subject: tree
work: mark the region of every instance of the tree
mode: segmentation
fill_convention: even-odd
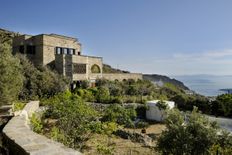
[[[225,94],[217,96],[216,101],[213,102],[212,105],[213,103],[212,107],[212,110],[214,110],[213,113],[217,115],[232,116],[232,94]]]
[[[164,114],[165,116],[166,112],[169,108],[168,104],[164,101],[163,100],[159,100],[161,101],[158,101],[156,105],[159,109],[161,112],[161,120],[165,119],[164,118]]]
[[[44,66],[35,67],[25,56],[21,55],[17,55],[20,60],[23,72],[22,73],[25,78],[24,79],[23,84],[23,88],[19,95],[20,99],[27,100],[35,99],[54,96],[55,94],[63,92],[67,90],[69,85],[69,81],[65,78],[57,73]]]
[[[188,118],[188,122],[184,120],[184,116],[179,111],[175,109],[171,110],[170,111],[166,120],[166,124],[167,130],[163,131],[157,142],[157,150],[163,154],[184,155],[182,154],[188,155],[192,154],[190,155],[206,154],[216,140],[217,127],[216,124],[211,122],[202,115],[198,113],[196,108],[194,108],[194,109]]]
[[[4,104],[10,104],[19,97],[18,96],[18,95],[22,87],[23,81],[23,77],[21,73],[21,69],[19,60],[11,54],[11,50],[9,45],[6,43],[0,41],[0,85],[0,106]]]
[[[96,98],[97,102],[102,103],[108,103],[110,100],[110,93],[108,88],[106,87],[99,87],[97,93],[96,94]]]
[[[98,113],[90,106],[83,102],[79,96],[71,94],[70,92],[65,92],[67,93],[62,93],[51,98],[46,101],[48,103],[48,108],[45,114],[45,117],[54,118],[52,119],[57,119],[57,121],[55,125],[53,125],[59,129],[59,134],[64,135],[64,137],[60,139],[57,140],[59,140],[66,145],[73,148],[77,148],[82,149],[86,141],[90,138],[92,134],[91,129],[93,126],[93,124],[96,124],[96,120],[98,117]]]
[[[128,108],[127,109],[119,105],[115,104],[108,106],[107,108],[104,112],[104,114],[102,118],[103,121],[106,122],[115,122],[121,125],[124,125],[129,127],[133,125],[132,119],[133,121],[136,117],[137,116],[136,111],[134,107]]]

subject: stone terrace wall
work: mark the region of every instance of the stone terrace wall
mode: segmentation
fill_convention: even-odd
[[[104,73],[102,74],[103,78],[104,78],[108,80],[112,80],[110,81],[116,80],[123,81],[125,78],[125,80],[132,79],[136,80],[141,79],[143,79],[142,74],[138,73]]]
[[[75,150],[66,147],[62,144],[54,141],[43,136],[33,132],[28,125],[28,119],[39,107],[39,101],[32,101],[34,102],[29,102],[25,107],[19,116],[16,116],[11,119],[8,123],[3,130],[4,146],[5,144],[9,152],[9,154],[16,155],[81,155],[81,153]]]

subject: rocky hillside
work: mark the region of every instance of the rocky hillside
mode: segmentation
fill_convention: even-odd
[[[143,78],[151,81],[157,84],[162,86],[162,85],[166,83],[170,83],[176,86],[185,90],[189,90],[189,88],[188,87],[184,85],[184,83],[175,79],[172,79],[166,76],[154,74],[145,74],[144,73]]]

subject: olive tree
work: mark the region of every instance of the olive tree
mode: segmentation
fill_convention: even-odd
[[[157,150],[163,154],[184,155],[183,154],[187,155],[194,154],[192,155],[204,154],[208,153],[208,151],[212,146],[216,140],[217,127],[216,123],[211,122],[202,115],[198,113],[196,108],[194,108],[194,109],[188,118],[188,121],[185,121],[184,116],[178,110],[174,109],[169,112],[166,120],[166,124],[167,130],[163,131],[157,142]]]
[[[18,59],[11,54],[11,50],[10,45],[9,45],[6,43],[0,41],[0,106],[4,104],[10,104],[15,100],[16,100],[21,89],[23,84],[23,77],[21,71],[20,63]]]

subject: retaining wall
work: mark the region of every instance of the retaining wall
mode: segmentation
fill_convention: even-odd
[[[39,101],[32,101],[27,104],[22,111],[20,115],[13,117],[4,128],[3,131],[3,136],[4,144],[7,147],[9,154],[16,155],[81,155],[81,153],[75,150],[66,147],[62,144],[54,141],[36,133],[31,130],[28,124],[29,119],[28,119],[39,107]]]
[[[116,80],[121,81],[131,79],[137,80],[139,79],[143,79],[142,74],[138,73],[104,73],[103,72],[102,77],[108,80],[112,80],[110,81]]]

